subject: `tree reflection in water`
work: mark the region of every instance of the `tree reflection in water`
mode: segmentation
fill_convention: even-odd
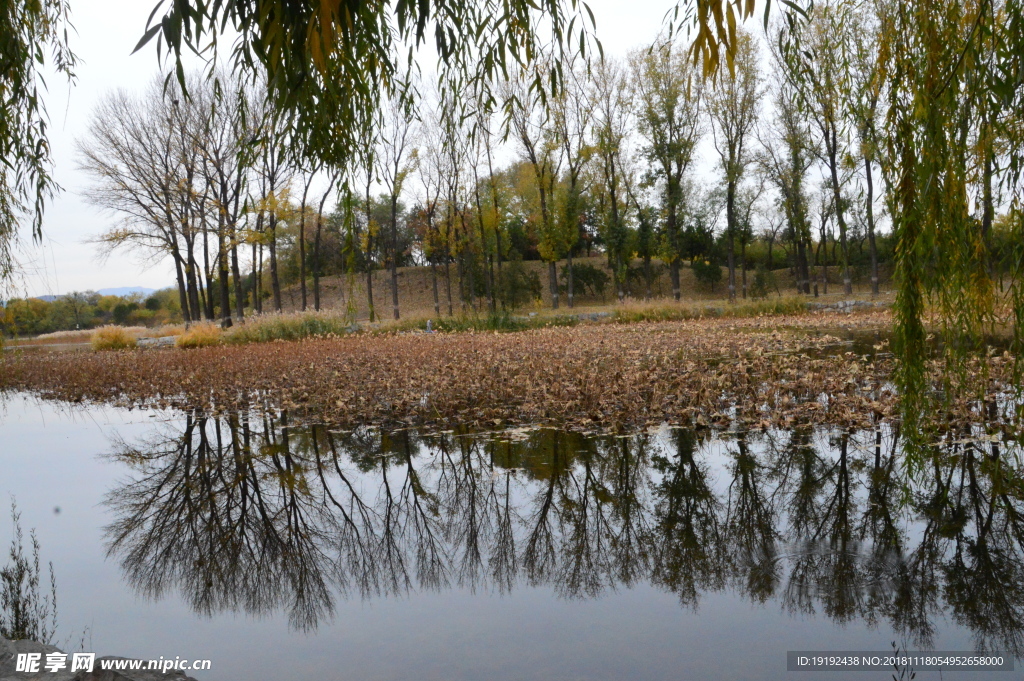
[[[496,434],[336,431],[324,426],[290,426],[286,414],[272,419],[244,414],[219,418],[193,413],[139,443],[115,442],[114,458],[128,465],[134,474],[105,498],[116,520],[107,528],[108,545],[133,587],[155,598],[178,590],[199,614],[239,611],[257,615],[284,609],[294,629],[307,630],[332,617],[337,598],[369,598],[456,587],[510,592],[521,584],[550,586],[563,598],[594,598],[611,589],[647,582],[675,594],[683,606],[697,609],[703,594],[730,589],[758,604],[776,600],[790,613],[820,613],[837,622],[885,623],[920,647],[932,646],[937,621],[944,615],[973,632],[977,649],[1024,653],[1024,483],[1016,445],[952,433],[936,447],[925,472],[911,481],[902,473],[898,431],[798,431],[715,435],[706,431],[667,430],[623,436],[589,436],[550,429]]]

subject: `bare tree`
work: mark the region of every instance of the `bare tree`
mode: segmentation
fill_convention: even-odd
[[[719,70],[715,83],[708,96],[708,108],[712,123],[715,147],[719,155],[726,188],[726,231],[728,246],[729,300],[736,301],[735,244],[738,223],[737,208],[737,191],[747,168],[753,159],[749,146],[753,131],[758,118],[760,101],[763,93],[758,67],[757,48],[750,34],[740,30],[736,37],[736,52],[730,70]]]
[[[795,278],[798,291],[810,295],[810,274],[809,267],[810,229],[808,219],[808,199],[805,188],[806,175],[812,163],[809,132],[801,115],[791,86],[784,78],[776,80],[772,87],[775,114],[772,123],[759,132],[761,151],[758,162],[759,171],[777,190],[779,203],[786,217],[788,238],[793,247]]]
[[[703,82],[686,50],[667,40],[655,44],[650,49],[634,52],[631,61],[639,131],[646,141],[644,153],[654,167],[655,176],[664,183],[664,200],[666,211],[664,258],[669,263],[674,299],[680,300],[680,283],[679,212],[682,179],[694,160],[696,147],[705,132],[701,114],[703,95]]]
[[[406,180],[415,167],[416,154],[414,145],[417,132],[417,126],[409,102],[400,98],[392,98],[384,110],[383,123],[380,133],[380,147],[379,162],[380,178],[388,192],[390,204],[391,251],[390,255],[391,287],[394,319],[399,319],[398,276],[398,262],[400,258],[398,232],[398,202]]]
[[[615,274],[615,280],[618,299],[621,303],[626,295],[624,288],[629,256],[625,215],[628,203],[626,198],[627,186],[624,165],[625,145],[630,133],[632,124],[628,77],[621,65],[607,57],[594,66],[589,95],[591,99],[594,113],[594,144],[600,167],[600,174],[608,199],[609,207],[605,239]]]
[[[838,227],[841,247],[844,290],[847,295],[852,294],[852,282],[849,270],[849,253],[847,240],[846,205],[843,188],[848,178],[842,167],[844,157],[849,153],[849,105],[843,91],[850,79],[847,54],[849,22],[848,18],[849,8],[841,3],[824,3],[814,7],[809,21],[801,25],[801,49],[782,50],[787,70],[818,139],[815,149],[827,169],[835,219]]]
[[[574,288],[572,254],[578,243],[583,215],[583,189],[581,185],[581,174],[591,155],[589,135],[594,112],[594,104],[587,95],[586,74],[577,63],[567,62],[562,65],[564,84],[552,98],[552,126],[566,166],[565,188],[558,222],[567,260],[567,304],[570,309],[574,304]]]
[[[549,133],[548,115],[539,92],[528,85],[526,74],[520,73],[503,84],[506,99],[511,102],[509,114],[510,129],[516,141],[519,154],[533,169],[539,200],[540,223],[538,230],[540,234],[539,246],[542,257],[548,262],[549,284],[552,308],[558,309],[559,299],[556,264],[560,257],[560,241],[557,237],[552,204],[555,185],[559,176],[562,159],[561,147]]]
[[[423,128],[423,160],[417,167],[424,193],[424,211],[427,224],[422,240],[423,255],[427,261],[430,268],[435,315],[441,316],[437,269],[438,259],[443,250],[441,234],[437,226],[438,213],[444,182],[444,156],[442,146],[440,123],[435,115],[425,121]]]
[[[268,246],[271,287],[275,311],[279,312],[283,310],[277,252],[278,240],[277,229],[282,205],[286,202],[292,177],[292,170],[287,159],[287,141],[282,122],[277,113],[265,105],[258,113],[258,138],[261,142],[259,147],[260,153],[256,168],[258,193],[256,200],[261,217],[265,215],[265,231],[261,236]]]
[[[222,326],[231,326],[231,313],[229,283],[229,258],[230,262],[230,274],[235,292],[235,314],[239,320],[243,319],[245,299],[242,288],[238,249],[240,241],[239,225],[244,207],[243,200],[250,178],[248,146],[253,133],[249,127],[245,112],[244,92],[238,84],[222,73],[220,80],[221,86],[216,88],[208,82],[202,90],[193,94],[202,104],[208,115],[205,127],[207,133],[200,147],[203,151],[203,169],[206,181],[211,189],[211,205],[217,216],[217,259],[219,266],[219,287]]]
[[[123,247],[136,249],[155,262],[170,256],[174,264],[182,312],[186,323],[201,319],[204,314],[199,302],[195,248],[197,227],[193,222],[196,175],[195,155],[187,152],[182,143],[189,138],[178,133],[183,120],[177,102],[165,98],[160,81],[153,81],[143,95],[136,96],[120,90],[105,97],[93,113],[86,137],[77,141],[79,167],[94,179],[85,196],[92,203],[119,217],[117,225],[100,237],[99,242],[109,249]]]

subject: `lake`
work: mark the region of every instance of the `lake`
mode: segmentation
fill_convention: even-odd
[[[56,575],[60,627],[57,644],[107,655],[211,659],[212,671],[192,673],[199,679],[754,679],[817,678],[816,672],[787,672],[787,651],[892,651],[891,642],[910,650],[999,651],[1019,660],[1024,652],[1024,485],[1018,444],[997,432],[951,433],[911,480],[902,466],[900,437],[892,428],[853,432],[825,429],[739,433],[664,428],[614,434],[582,434],[543,428],[482,433],[354,430],[304,425],[287,413],[225,415],[58,404],[15,393],[0,398],[0,493],[15,497],[24,527],[37,529],[43,561],[52,561]],[[945,672],[941,679],[1019,678],[1019,672]],[[891,672],[827,672],[829,679],[891,679]],[[12,522],[0,518],[0,541],[9,543]],[[918,671],[917,679],[940,678],[939,672]]]

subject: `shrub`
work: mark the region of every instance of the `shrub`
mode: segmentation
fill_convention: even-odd
[[[132,313],[140,309],[139,304],[133,301],[131,302],[122,302],[115,305],[112,311],[112,317],[114,322],[118,324],[123,324],[129,321],[129,318]]]
[[[611,278],[602,270],[587,263],[573,263],[572,270],[575,293],[577,295],[586,293],[589,288],[591,295],[603,297],[605,289]],[[563,293],[567,291],[567,286],[569,270],[568,265],[561,268],[561,280],[563,284],[559,287]]]
[[[130,349],[136,347],[136,337],[129,330],[124,327],[113,325],[109,325],[98,328],[94,331],[91,337],[91,344],[93,349],[98,351]]]
[[[190,349],[217,345],[221,343],[221,332],[219,327],[210,323],[196,324],[187,329],[181,334],[177,336],[176,343],[177,347],[185,349]]]
[[[753,281],[750,290],[751,297],[755,299],[762,299],[767,297],[772,290],[778,290],[774,272],[770,271],[762,264],[758,264],[755,271]]]
[[[654,321],[674,321],[698,318],[702,316],[700,309],[675,303],[642,303],[630,301],[616,307],[613,318],[618,323],[630,323]]]
[[[0,636],[12,640],[27,639],[51,645],[57,625],[56,598],[56,585],[52,563],[49,564],[49,595],[45,591],[39,556],[40,545],[34,530],[30,531],[31,554],[27,555],[24,549],[24,536],[20,521],[20,514],[12,500],[11,515],[14,533],[9,553],[11,563],[0,569]]]
[[[693,262],[692,269],[697,280],[699,282],[710,286],[712,293],[714,290],[715,284],[721,281],[722,277],[722,267],[716,262],[699,259]]]
[[[727,308],[724,316],[741,317],[747,317],[802,314],[808,311],[807,300],[797,295],[784,298],[778,298],[735,305]]]
[[[434,328],[440,331],[453,332],[475,331],[512,332],[545,327],[556,327],[573,326],[579,323],[579,318],[575,315],[539,315],[531,317],[517,316],[511,316],[505,311],[499,311],[486,315],[460,316],[437,319]]]
[[[434,328],[439,331],[450,332],[477,331],[516,331],[523,330],[529,327],[528,319],[512,317],[502,310],[485,316],[467,315],[435,319]]]
[[[645,296],[649,288],[655,295],[661,295],[662,291],[660,281],[664,275],[666,269],[663,264],[651,263],[649,273],[643,264],[633,267],[627,267],[625,286],[627,295],[637,298]]]
[[[540,298],[542,289],[540,279],[537,273],[526,268],[522,261],[508,261],[503,266],[497,285],[497,299],[506,307],[510,309],[516,309],[525,305],[532,301]]]

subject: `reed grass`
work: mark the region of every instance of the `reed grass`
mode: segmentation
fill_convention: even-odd
[[[99,351],[131,349],[137,347],[137,341],[136,337],[128,328],[114,325],[107,325],[97,329],[92,333],[90,341],[93,349]]]
[[[222,341],[222,334],[219,327],[211,323],[194,324],[176,337],[176,347],[184,349],[191,349],[219,345]]]
[[[465,313],[449,317],[428,318],[418,318],[386,323],[373,330],[377,333],[396,333],[412,331],[427,331],[429,320],[431,331],[449,333],[472,332],[515,332],[548,327],[562,327],[573,326],[579,323],[579,317],[575,315],[543,315],[529,316],[511,315],[506,310],[487,314]]]
[[[669,303],[654,303],[626,302],[616,307],[613,313],[613,320],[622,323],[628,323],[662,321],[677,321],[708,318],[741,318],[780,315],[789,315],[802,314],[808,311],[807,302],[804,298],[793,296],[766,300],[761,300],[730,304],[723,301],[719,304]]]
[[[250,318],[243,324],[236,326],[225,335],[225,341],[232,344],[242,344],[268,342],[277,340],[292,341],[310,338],[325,338],[345,335],[353,331],[354,325],[341,315],[324,312],[307,312],[305,313],[263,315]]]

